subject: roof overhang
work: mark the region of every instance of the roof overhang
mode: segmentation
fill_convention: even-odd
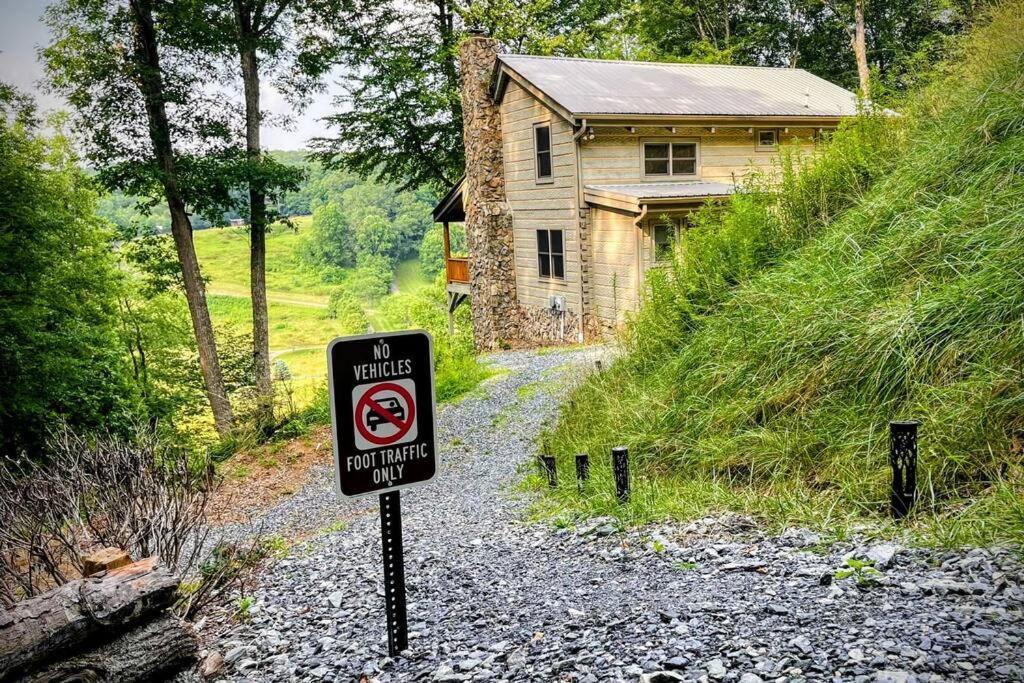
[[[710,115],[690,116],[672,115],[575,113],[577,119],[586,119],[588,126],[595,127],[626,127],[642,125],[691,127],[698,126],[718,126],[735,128],[756,127],[830,128],[835,127],[846,117],[796,116],[766,116],[748,115],[740,116]]]
[[[584,201],[589,205],[621,211],[636,215],[643,213],[645,207],[664,207],[675,206],[686,207],[697,206],[711,199],[719,199],[727,197],[735,192],[734,186],[725,183],[691,182],[689,183],[654,183],[623,185],[589,185],[584,187]]]
[[[463,193],[465,181],[465,175],[463,175],[447,192],[444,196],[434,208],[432,213],[434,222],[449,223],[457,223],[465,221],[465,216],[463,198]]]

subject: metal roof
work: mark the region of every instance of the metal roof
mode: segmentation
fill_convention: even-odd
[[[688,182],[629,184],[586,185],[585,191],[616,195],[638,201],[666,199],[678,199],[725,196],[733,194],[735,190],[734,185],[726,183],[697,181]]]
[[[499,61],[574,115],[614,115],[619,114],[701,116],[830,117],[851,116],[857,114],[857,99],[855,94],[801,69],[719,65],[637,62],[517,55],[499,55]]]

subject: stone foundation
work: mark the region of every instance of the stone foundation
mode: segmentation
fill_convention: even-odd
[[[542,308],[519,306],[519,337],[514,345],[519,346],[539,346],[569,344],[577,343],[580,323],[579,316],[575,313],[568,311],[559,313],[547,308]]]

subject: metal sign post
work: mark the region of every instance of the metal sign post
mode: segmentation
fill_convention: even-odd
[[[379,495],[389,655],[395,657],[408,646],[400,490],[429,481],[435,476],[438,466],[436,435],[432,339],[426,331],[408,331],[334,339],[328,347],[328,368],[334,451],[336,492],[343,498]]]
[[[381,532],[384,568],[384,583],[389,655],[393,658],[408,647],[408,638],[404,565],[404,555],[402,537],[400,491],[393,491],[380,495]]]

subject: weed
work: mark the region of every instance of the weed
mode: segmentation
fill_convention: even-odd
[[[254,598],[251,596],[244,596],[237,601],[235,613],[233,614],[234,619],[240,622],[248,622],[251,617],[250,611],[255,602]]]
[[[847,568],[837,570],[834,575],[835,580],[842,580],[853,577],[859,587],[869,587],[877,585],[883,573],[873,566],[873,561],[869,560],[860,560],[853,558],[848,558],[845,563]]]
[[[677,561],[673,564],[673,568],[680,571],[689,571],[697,569],[699,566],[697,563],[685,561]]]
[[[338,533],[347,529],[348,525],[346,521],[342,520],[337,520],[324,527],[320,531],[321,536],[334,533]]]

